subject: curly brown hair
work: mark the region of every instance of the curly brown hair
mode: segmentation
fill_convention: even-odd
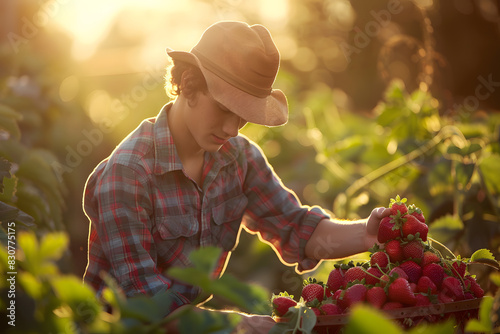
[[[182,91],[188,99],[195,97],[198,92],[206,93],[208,90],[205,78],[199,68],[186,62],[180,61],[174,61],[172,65],[167,68],[167,73],[165,77],[165,89],[168,95],[172,98],[174,98],[180,95]],[[185,77],[184,87],[181,85],[183,73],[186,72]]]

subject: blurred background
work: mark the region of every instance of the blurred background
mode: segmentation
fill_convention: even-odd
[[[83,187],[89,174],[141,120],[156,115],[168,99],[163,89],[165,69],[169,64],[165,47],[189,51],[209,25],[220,20],[241,20],[253,24],[264,24],[271,32],[283,59],[275,87],[285,91],[289,99],[290,119],[286,127],[274,128],[248,125],[241,131],[260,144],[283,182],[295,192],[304,204],[320,205],[337,217],[352,219],[367,217],[374,206],[388,206],[389,199],[399,194],[423,209],[434,237],[465,257],[480,248],[488,248],[497,255],[499,240],[499,180],[497,170],[499,162],[498,111],[500,107],[500,1],[488,0],[402,0],[398,1],[324,0],[212,0],[113,0],[99,1],[52,0],[1,0],[0,8],[0,155],[12,163],[11,178],[4,178],[4,191],[0,199],[33,216],[37,231],[63,230],[71,237],[70,252],[61,265],[64,271],[81,276],[85,268],[88,222],[81,208]],[[303,277],[294,272],[294,268],[282,265],[269,247],[243,232],[227,269],[244,281],[258,283],[273,292],[299,290]],[[318,270],[331,269],[331,262],[321,266]]]

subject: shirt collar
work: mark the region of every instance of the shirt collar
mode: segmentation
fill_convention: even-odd
[[[155,148],[154,174],[161,174],[176,170],[182,170],[183,166],[176,149],[168,123],[167,114],[173,103],[171,102],[163,106],[156,118],[153,128],[153,132]],[[222,167],[230,163],[236,159],[238,155],[238,151],[235,146],[234,143],[235,138],[232,138],[223,145],[219,151],[211,153],[206,153],[205,157],[214,160],[218,167]]]
[[[173,103],[168,103],[162,108],[157,117],[153,127],[153,131],[155,150],[155,159],[154,172],[157,174],[161,174],[175,170],[182,170],[182,164],[177,152],[168,124],[167,113],[170,109]]]

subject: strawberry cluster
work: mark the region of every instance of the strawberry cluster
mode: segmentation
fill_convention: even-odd
[[[446,303],[484,297],[484,292],[474,277],[468,273],[467,259],[455,258],[445,258],[427,242],[428,227],[421,210],[414,205],[406,205],[406,200],[398,196],[389,203],[391,215],[381,221],[378,233],[378,241],[382,246],[376,245],[372,248],[370,260],[362,263],[335,264],[334,269],[330,272],[326,283],[318,282],[313,278],[306,279],[301,295],[301,301],[318,315],[344,314],[357,303],[367,303],[379,309],[386,310],[415,306],[425,306],[435,303]],[[297,303],[292,296],[281,294],[273,297],[272,302],[275,315],[282,316]]]

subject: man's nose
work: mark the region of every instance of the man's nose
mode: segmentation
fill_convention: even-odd
[[[223,130],[228,136],[233,137],[237,136],[240,128],[241,119],[238,115],[232,114],[227,117],[224,122],[223,126]]]

